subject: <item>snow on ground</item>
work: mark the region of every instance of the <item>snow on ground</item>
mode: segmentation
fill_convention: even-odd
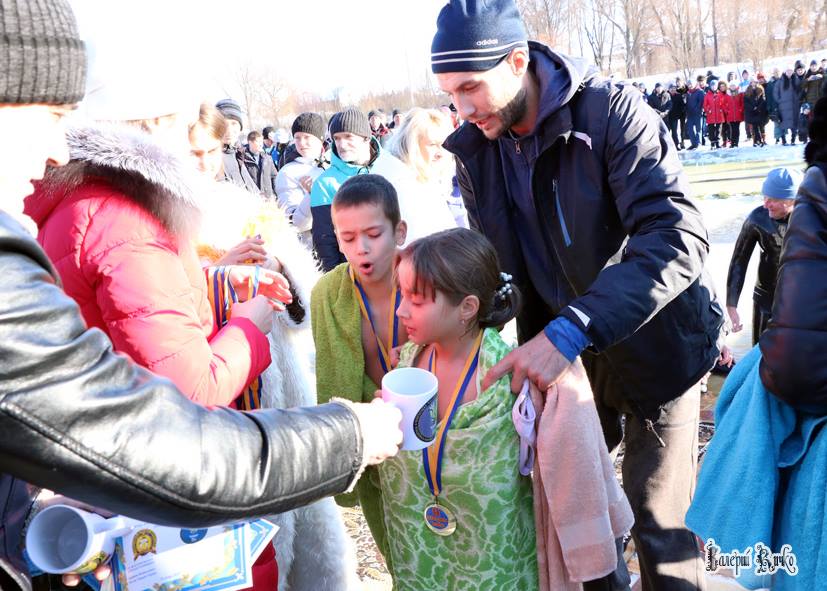
[[[723,148],[716,150],[710,150],[708,145],[692,151],[684,150],[678,153],[684,166],[697,166],[717,164],[768,161],[776,161],[794,164],[803,163],[804,146],[800,144],[793,146],[775,145],[771,130],[768,126],[767,133],[770,140],[767,146],[761,147],[753,147],[750,140],[744,141],[744,131],[742,127],[741,147],[735,148]]]
[[[726,198],[709,198],[697,199],[696,203],[702,214],[709,234],[710,243],[726,243],[733,244],[736,238],[745,217],[755,208],[762,205],[762,200],[760,196],[748,195],[740,195]]]

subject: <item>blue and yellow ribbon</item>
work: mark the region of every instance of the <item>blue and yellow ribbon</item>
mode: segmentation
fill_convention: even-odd
[[[214,314],[216,324],[219,328],[224,326],[229,319],[229,313],[233,304],[239,301],[236,291],[230,280],[229,268],[224,266],[208,268],[208,285],[212,286],[208,291],[208,299]],[[260,375],[243,391],[237,400],[240,410],[253,410],[261,408],[261,392],[264,384]],[[247,286],[248,290],[248,301],[258,294],[260,279],[260,267],[256,265],[253,275],[248,278]]]
[[[438,498],[442,488],[441,475],[444,448],[448,430],[457,410],[461,406],[464,395],[477,368],[483,331],[480,331],[468,356],[449,403],[449,413],[440,426],[435,439],[435,443],[427,448],[422,450],[425,475],[430,489],[434,497]],[[434,349],[429,360],[429,370],[436,375],[436,349]]]
[[[391,299],[395,302],[388,315],[388,342],[386,347],[381,341],[375,327],[372,312],[367,295],[356,276],[352,267],[348,268],[349,275],[356,289],[357,297],[363,317],[368,321],[378,346],[379,360],[384,373],[388,373],[391,368],[390,352],[394,348],[398,346],[399,336],[399,323],[397,315],[397,311],[401,302],[401,294],[395,282],[391,295]]]

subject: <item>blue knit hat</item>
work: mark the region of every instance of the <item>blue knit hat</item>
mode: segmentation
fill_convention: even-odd
[[[451,0],[441,11],[437,20],[437,30],[431,46],[431,65],[433,73],[485,71],[495,67],[515,47],[527,47],[528,36],[520,14],[513,0]]]
[[[774,169],[769,172],[763,184],[762,192],[765,197],[780,199],[795,199],[799,185],[803,177],[802,173],[795,169],[784,167],[780,167]]]

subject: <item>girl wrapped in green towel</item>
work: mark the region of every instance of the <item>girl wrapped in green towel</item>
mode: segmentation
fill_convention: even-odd
[[[396,270],[401,299],[397,314],[410,339],[400,352],[399,367],[419,367],[433,372],[439,380],[437,435],[433,446],[421,451],[402,451],[379,468],[386,551],[392,561],[395,589],[402,591],[420,591],[426,589],[516,589],[528,591],[538,589],[538,578],[531,480],[519,472],[519,439],[511,419],[514,400],[507,375],[486,390],[481,389],[482,376],[511,350],[496,330],[516,315],[520,296],[507,275],[500,273],[497,255],[486,237],[466,229],[451,229],[416,241],[401,252]]]

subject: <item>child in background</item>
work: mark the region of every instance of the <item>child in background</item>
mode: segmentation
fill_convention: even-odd
[[[419,367],[433,372],[439,380],[438,409],[439,424],[434,445],[422,451],[403,451],[379,468],[388,556],[392,560],[395,590],[418,591],[425,589],[516,589],[530,591],[539,588],[531,478],[519,474],[519,438],[512,422],[513,396],[508,375],[481,392],[482,377],[511,350],[496,330],[516,315],[520,297],[509,276],[499,272],[498,257],[488,240],[476,232],[458,228],[438,233],[413,242],[400,255],[396,276],[403,297],[397,313],[411,340],[401,349],[399,367]],[[441,530],[425,519],[435,511],[449,526]]]
[[[331,216],[339,248],[347,260],[322,277],[311,293],[311,320],[316,350],[316,377],[318,402],[325,403],[335,396],[355,402],[371,401],[384,375],[390,368],[390,351],[405,343],[408,337],[396,317],[400,296],[393,279],[393,268],[397,250],[405,241],[408,226],[401,219],[399,204],[394,187],[383,177],[373,174],[352,176],[340,186],[332,201]],[[382,501],[376,469],[369,466],[358,482],[354,494],[336,497],[341,505],[352,505],[359,502],[380,552],[384,555],[389,571],[393,572],[393,565],[387,550],[381,507]]]
[[[734,82],[730,84],[730,95],[728,103],[728,111],[726,115],[729,133],[728,138],[730,142],[730,148],[737,148],[739,145],[741,124],[744,120],[744,95],[740,92],[740,88],[738,84]]]
[[[808,133],[808,128],[810,123],[812,106],[809,102],[804,102],[801,106],[800,111],[798,132],[799,140],[802,144],[806,144],[809,140]]]
[[[725,145],[726,138],[722,137],[726,128],[726,115],[729,109],[729,96],[726,92],[726,83],[722,81],[718,84],[717,91],[710,80],[710,92],[707,93],[704,99],[703,108],[706,117],[710,142],[710,146],[713,150]]]

